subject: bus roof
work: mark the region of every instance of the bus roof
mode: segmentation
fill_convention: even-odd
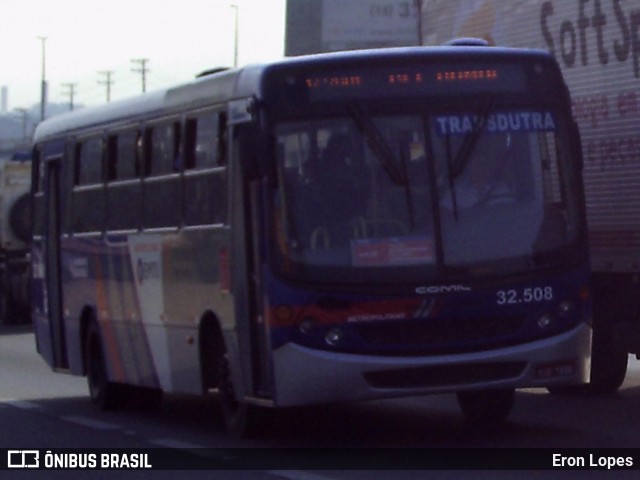
[[[88,130],[104,128],[106,126],[113,128],[135,124],[151,117],[158,117],[169,115],[187,107],[197,108],[222,102],[233,97],[236,80],[242,70],[229,70],[200,78],[185,84],[140,95],[94,107],[90,107],[52,117],[38,125],[34,135],[34,143],[45,141],[69,133],[81,133]]]
[[[553,58],[543,50],[469,46],[441,46],[437,47],[406,47],[326,53],[289,58],[266,64],[251,65],[237,69],[224,70],[198,78],[188,83],[110,103],[66,113],[47,120],[39,125],[34,135],[34,144],[68,134],[78,134],[107,127],[114,128],[138,123],[151,117],[157,118],[189,109],[203,108],[237,98],[262,95],[262,82],[267,72],[338,67],[347,62],[362,66],[402,60],[412,56],[416,61],[441,58],[475,59],[520,56],[527,56]]]

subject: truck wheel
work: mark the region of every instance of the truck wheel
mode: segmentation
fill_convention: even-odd
[[[98,324],[93,320],[88,329],[86,340],[86,368],[88,384],[91,401],[102,410],[112,410],[121,407],[124,402],[126,390],[125,386],[111,382],[108,379],[106,363],[103,352],[100,330]]]
[[[9,225],[14,234],[17,239],[23,242],[28,243],[31,237],[31,204],[30,195],[27,193],[18,198],[10,209],[9,218]]]
[[[610,328],[595,328],[593,336],[591,370],[590,383],[588,387],[588,391],[593,393],[604,394],[612,393],[618,390],[624,381],[627,371],[628,355],[625,351],[615,348],[612,333],[612,329],[607,325]]]
[[[468,391],[458,392],[457,397],[459,405],[467,421],[476,425],[486,425],[488,426],[504,422],[512,410],[515,394],[515,389],[490,389],[488,390]]]

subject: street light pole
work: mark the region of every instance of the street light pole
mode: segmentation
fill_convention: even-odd
[[[41,121],[45,120],[46,112],[47,91],[46,74],[46,43],[47,37],[43,36],[36,37],[41,41],[42,60],[41,91],[41,98],[40,113]]]
[[[234,57],[233,66],[236,67],[238,66],[238,54],[239,32],[239,6],[235,4],[230,4],[230,6],[234,11],[234,15],[235,19],[234,24]]]

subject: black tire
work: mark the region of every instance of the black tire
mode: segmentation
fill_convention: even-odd
[[[616,392],[624,381],[627,369],[628,353],[621,345],[617,349],[614,337],[614,330],[626,322],[632,322],[636,316],[636,312],[639,305],[635,282],[625,275],[615,274],[594,274],[592,278],[593,290],[593,330],[590,383],[587,389],[589,393],[608,394]]]
[[[623,350],[617,349],[613,340],[611,324],[606,324],[602,327],[594,329],[592,348],[590,382],[586,384],[569,386],[556,386],[546,388],[551,394],[578,395],[590,394],[603,395],[615,393],[623,383],[626,376],[628,364],[628,353]]]
[[[89,326],[86,337],[86,369],[89,392],[92,403],[102,410],[112,410],[121,408],[125,401],[127,396],[127,389],[122,385],[108,381],[106,363],[103,351],[102,341],[98,324],[93,320]]]
[[[599,394],[610,394],[616,392],[620,387],[624,381],[626,375],[628,363],[628,352],[616,348],[613,339],[612,326],[608,324],[603,328],[594,328],[592,348],[591,371],[590,382],[588,388],[588,392]]]
[[[227,353],[222,338],[219,338],[216,346],[216,375],[218,391],[218,405],[222,419],[223,426],[227,434],[235,438],[251,438],[259,435],[264,427],[265,413],[261,408],[249,404],[239,397],[233,382]]]
[[[10,209],[9,218],[9,225],[16,238],[23,242],[28,243],[31,238],[31,202],[29,194],[24,194],[17,199]]]
[[[465,391],[456,393],[459,405],[467,421],[474,425],[492,426],[503,423],[511,412],[513,406],[515,395],[515,389],[491,389],[487,390]]]

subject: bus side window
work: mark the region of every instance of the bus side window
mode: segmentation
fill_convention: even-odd
[[[110,136],[107,143],[107,169],[109,182],[107,186],[107,220],[106,227],[108,231],[137,230],[140,226],[142,190],[139,178],[140,169],[139,154],[139,145],[140,133],[137,128],[121,131]]]
[[[76,158],[78,173],[78,185],[89,185],[101,183],[103,179],[102,171],[103,141],[101,137],[93,137],[82,142],[76,152]]]
[[[72,185],[75,186],[80,185],[80,171],[81,151],[82,143],[76,143],[73,147],[71,157],[71,168],[73,172],[73,180]]]
[[[106,151],[107,181],[112,181],[117,179],[118,159],[118,135],[112,135],[107,138]]]
[[[222,166],[227,165],[227,116],[226,112],[221,112],[219,118],[218,126],[217,131],[217,138],[218,164]]]
[[[42,146],[37,146],[33,148],[32,159],[32,193],[37,193],[43,191],[43,183]]]
[[[226,222],[227,199],[227,183],[226,170],[224,166],[224,142],[222,137],[224,130],[224,118],[221,113],[214,111],[207,111],[187,120],[185,134],[185,185],[184,200],[185,204],[183,221],[186,226],[221,224]]]
[[[103,140],[100,135],[83,140],[74,147],[74,179],[76,185],[73,196],[73,217],[72,228],[74,232],[101,232],[104,226],[105,213],[103,180],[105,176],[103,172]]]
[[[181,123],[176,120],[153,123],[145,132],[144,141],[144,164],[145,168],[144,189],[142,212],[142,227],[147,229],[160,228],[176,228],[180,225],[182,190],[181,179],[178,173],[181,167],[180,152],[180,141]]]
[[[216,167],[220,164],[219,159],[220,148],[219,125],[219,116],[218,112],[206,112],[193,118],[189,118],[186,123],[185,146],[185,169],[203,169]]]
[[[150,131],[150,156],[149,175],[154,176],[167,174],[179,171],[180,167],[179,151],[180,141],[180,123],[176,121],[158,124],[153,126]]]
[[[61,208],[61,232],[68,234],[73,232],[73,190],[76,178],[75,159],[76,144],[71,141],[68,141],[65,148],[64,160],[62,166],[62,192],[61,199],[62,203]]]
[[[119,180],[126,180],[135,178],[139,175],[140,169],[140,164],[137,145],[140,134],[137,129],[123,131],[109,137],[107,147],[107,159],[108,181]]]

